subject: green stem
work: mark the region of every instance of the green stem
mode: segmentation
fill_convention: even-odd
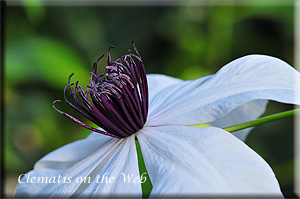
[[[233,132],[237,131],[251,127],[252,127],[269,122],[271,122],[271,121],[287,117],[292,116],[298,113],[300,113],[300,109],[295,109],[293,110],[292,110],[275,114],[268,116],[260,118],[256,120],[251,121],[239,124],[224,128],[223,129],[229,132]]]
[[[143,176],[146,180],[145,182],[141,183],[142,193],[142,198],[149,198],[149,196],[153,187],[151,182],[147,171],[146,168],[143,157],[140,146],[139,142],[137,138],[135,138],[136,147],[138,159],[139,172],[141,177],[141,179],[143,174],[145,175]]]

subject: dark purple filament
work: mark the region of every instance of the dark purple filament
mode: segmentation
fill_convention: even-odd
[[[106,69],[106,74],[98,74],[97,70],[99,62],[103,55],[95,62],[91,73],[90,84],[87,88],[81,88],[78,84],[78,80],[75,84],[70,82],[71,78],[73,74],[70,75],[68,84],[64,89],[64,98],[67,104],[88,119],[103,129],[103,130],[96,129],[87,125],[70,115],[57,109],[54,104],[59,100],[54,101],[53,104],[54,109],[80,125],[90,130],[117,138],[121,138],[129,136],[135,133],[144,126],[147,118],[148,110],[148,88],[145,69],[141,58],[133,42],[133,47],[136,53],[136,54],[129,52],[118,59],[112,62],[110,54],[111,47],[108,51],[108,57]],[[67,87],[70,91],[70,94],[77,106],[73,105],[66,97],[66,91]]]

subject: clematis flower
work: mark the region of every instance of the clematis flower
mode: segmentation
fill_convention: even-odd
[[[251,129],[244,130],[231,134],[221,128],[258,118],[264,111],[268,100],[273,100],[284,103],[295,104],[300,104],[300,100],[295,98],[296,93],[300,91],[300,74],[285,62],[273,57],[261,55],[250,55],[235,60],[221,68],[216,74],[189,81],[183,81],[179,79],[158,74],[146,75],[143,62],[134,45],[135,53],[129,52],[112,63],[109,50],[106,70],[106,74],[97,74],[97,66],[101,56],[95,64],[91,73],[90,84],[87,88],[82,88],[76,83],[71,83],[71,74],[68,85],[64,89],[65,102],[82,115],[97,125],[98,129],[89,126],[70,115],[54,107],[57,111],[84,127],[93,131],[87,138],[66,145],[48,154],[36,163],[33,170],[22,176],[16,189],[16,197],[61,197],[91,197],[128,195],[142,197],[141,183],[144,179],[133,180],[140,176],[135,139],[139,141],[146,168],[153,186],[150,196],[159,196],[216,195],[220,194],[229,195],[272,195],[281,196],[280,186],[270,166],[255,152],[243,142]],[[211,127],[190,127],[199,124],[211,124]],[[67,89],[75,103],[71,103],[66,94]]]

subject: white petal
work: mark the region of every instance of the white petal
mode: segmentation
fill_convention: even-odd
[[[223,117],[217,120],[210,123],[212,126],[216,127],[223,128],[242,123],[257,119],[258,118],[265,112],[266,106],[268,102],[268,100],[255,100],[250,102],[249,102],[238,107],[233,110]],[[242,130],[231,133],[234,135],[238,138],[243,141],[245,141],[247,136],[249,133],[253,128],[249,128]]]
[[[139,173],[137,155],[135,141],[135,137],[136,136],[132,135],[122,142],[112,157],[108,160],[106,164],[103,168],[98,174],[100,176],[98,182],[95,179],[78,197],[90,198],[88,197],[107,196],[122,196],[127,195],[137,197],[141,197],[142,193]],[[114,179],[111,184],[109,181],[110,177]]]
[[[98,194],[110,195],[127,194],[129,193],[134,194],[141,194],[141,188],[140,184],[125,183],[121,183],[121,179],[112,183],[96,183],[97,175],[102,176],[102,174],[108,172],[109,177],[113,176],[118,177],[117,175],[121,172],[128,173],[138,176],[139,174],[135,144],[134,135],[123,139],[112,139],[82,160],[67,169],[60,170],[44,168],[40,169],[35,169],[28,173],[32,173],[31,176],[25,175],[21,182],[26,182],[27,178],[38,177],[54,177],[58,178],[59,175],[65,177],[66,179],[70,179],[70,182],[50,183],[24,183],[18,184],[16,191],[16,197],[32,197],[36,196],[41,197],[75,197],[88,192],[88,195],[99,196]],[[86,179],[87,183],[80,182],[81,179]]]
[[[227,194],[227,195],[268,194],[281,195],[279,186],[274,174],[268,164],[256,153],[241,141],[229,133],[221,129],[213,127],[202,127],[167,126],[163,127],[144,127],[137,135],[150,179],[153,185],[152,196],[165,195],[184,195]]]
[[[80,161],[82,159],[93,153],[100,148],[106,143],[112,139],[116,139],[102,134],[93,132],[85,139],[76,141],[66,145],[48,154],[41,159],[35,164],[34,169],[45,168],[60,169],[64,169],[69,167]]]
[[[159,74],[149,74],[147,75],[148,89],[149,99],[150,103],[157,93],[159,93],[159,92],[167,87],[183,82],[183,80],[177,78],[171,77],[165,75]]]
[[[260,99],[269,99],[285,103],[300,104],[300,100],[295,97],[300,90],[300,74],[294,69],[286,63],[276,58],[260,55],[251,55],[236,60],[226,65],[214,75],[192,81],[188,81],[166,88],[158,94],[152,102],[153,106],[150,106],[149,114],[147,124],[149,126],[176,125],[193,125],[206,123],[214,121],[224,116],[237,107],[253,100]]]

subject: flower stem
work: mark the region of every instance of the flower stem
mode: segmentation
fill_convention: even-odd
[[[146,181],[142,183],[141,182],[142,194],[142,198],[149,198],[149,196],[153,187],[148,174],[146,168],[142,154],[139,142],[137,138],[135,138],[136,147],[138,159],[139,169],[140,175],[141,177],[144,172],[146,180]]]
[[[233,132],[237,131],[251,127],[252,127],[269,122],[279,119],[295,115],[295,114],[300,113],[300,109],[296,109],[292,110],[279,113],[264,117],[260,118],[256,120],[254,120],[247,122],[239,124],[224,128],[223,129],[229,132]]]

